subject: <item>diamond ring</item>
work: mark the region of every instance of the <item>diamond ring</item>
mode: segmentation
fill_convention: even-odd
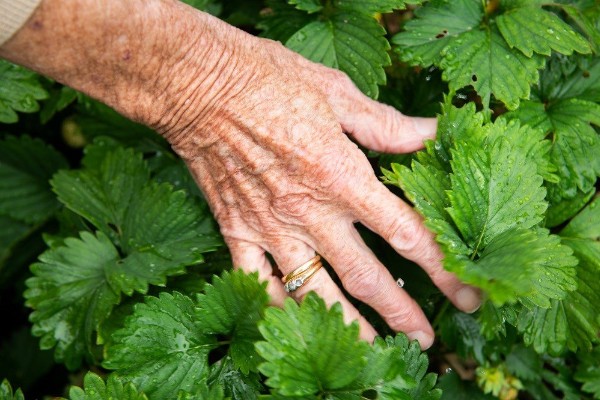
[[[290,273],[284,276],[282,279],[284,286],[285,291],[289,293],[294,291],[298,289],[306,283],[322,266],[320,261],[321,257],[319,255],[315,255],[315,256],[305,263],[300,266]]]

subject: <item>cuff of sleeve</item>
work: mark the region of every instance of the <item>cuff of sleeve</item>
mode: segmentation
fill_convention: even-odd
[[[0,0],[0,46],[10,39],[25,23],[42,0]]]

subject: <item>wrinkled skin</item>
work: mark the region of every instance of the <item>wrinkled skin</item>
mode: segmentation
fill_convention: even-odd
[[[377,310],[391,327],[419,340],[423,347],[429,347],[433,339],[433,332],[420,308],[404,291],[361,239],[353,224],[358,221],[384,238],[402,255],[420,264],[443,292],[461,308],[470,311],[478,305],[477,295],[440,266],[441,255],[431,233],[425,229],[419,216],[379,182],[363,152],[343,132],[370,149],[387,152],[408,152],[422,148],[424,140],[435,137],[435,119],[409,118],[389,107],[370,100],[360,92],[344,74],[307,61],[274,42],[262,40],[248,54],[249,59],[262,60],[249,80],[239,82],[228,91],[219,93],[186,130],[166,134],[177,152],[186,162],[209,202],[233,257],[234,265],[247,271],[258,271],[261,278],[270,281],[269,288],[274,303],[280,304],[285,297],[281,281],[274,272],[275,267],[285,275],[312,257],[316,251],[330,263],[349,293]],[[324,268],[293,295],[299,298],[313,289],[330,303],[341,301],[347,320],[360,320],[362,337],[370,340],[377,334],[343,295]],[[265,253],[273,255],[276,265],[271,265]]]
[[[418,305],[409,297],[361,239],[353,224],[358,221],[388,241],[399,254],[418,263],[455,305],[468,312],[478,308],[479,295],[441,267],[442,254],[418,215],[379,182],[365,156],[346,134],[370,149],[386,152],[409,152],[421,148],[424,140],[435,137],[436,120],[409,117],[363,96],[344,74],[306,60],[274,42],[250,36],[210,16],[172,0],[138,0],[99,2],[91,0],[44,0],[25,27],[0,49],[0,56],[33,69],[102,100],[127,116],[150,126],[165,136],[185,161],[209,202],[232,254],[235,267],[257,272],[266,281],[274,304],[281,304],[286,296],[279,276],[290,272],[319,252],[331,265],[349,294],[377,310],[394,330],[403,331],[426,348],[433,342],[433,331]],[[377,334],[344,296],[323,268],[305,285],[292,295],[298,299],[313,289],[330,304],[340,301],[347,321],[359,319],[362,337],[370,341]],[[271,265],[265,254],[271,254],[277,265]]]

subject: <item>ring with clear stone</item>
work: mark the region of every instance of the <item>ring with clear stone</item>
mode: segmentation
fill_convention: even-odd
[[[289,293],[294,292],[308,282],[314,275],[322,266],[321,262],[318,262],[302,273],[292,276],[289,281],[285,282],[284,286],[284,290]]]
[[[320,261],[321,257],[318,255],[316,255],[308,261],[303,264],[290,273],[284,276],[282,279],[284,286],[285,291],[289,293],[293,292],[305,284],[322,266]]]

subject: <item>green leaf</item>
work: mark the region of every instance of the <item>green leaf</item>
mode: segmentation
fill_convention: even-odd
[[[309,13],[313,13],[321,10],[323,7],[320,0],[288,0],[288,3],[295,6],[298,10],[301,10],[305,11]]]
[[[447,115],[440,118],[440,141],[427,145],[426,150],[418,153],[411,169],[392,163],[392,171],[384,171],[385,181],[403,187],[406,195],[426,218],[426,225],[435,233],[445,255],[444,266],[464,281],[483,289],[496,306],[519,300],[549,308],[551,299],[564,299],[567,292],[575,290],[574,267],[576,261],[568,247],[561,245],[559,238],[537,227],[543,219],[547,204],[544,200],[543,178],[536,172],[544,173],[551,180],[553,168],[548,156],[550,143],[544,139],[544,132],[500,119],[493,123],[483,124],[482,114],[475,114],[472,106],[460,110],[453,107],[446,107]]]
[[[442,107],[442,113],[439,117],[439,139],[434,146],[439,158],[443,160],[443,164],[448,165],[447,169],[449,173],[451,169],[449,163],[451,159],[450,149],[458,142],[468,142],[474,144],[483,145],[488,135],[497,131],[496,129],[488,129],[494,127],[484,123],[489,122],[489,118],[484,113],[476,111],[476,105],[473,103],[468,103],[460,108],[455,107],[452,103],[452,97],[446,96],[445,101]],[[495,139],[500,136],[494,136]]]
[[[316,19],[315,15],[310,15],[289,5],[285,0],[266,0],[267,10],[257,28],[262,30],[261,36],[265,37],[285,43],[288,39],[304,26],[312,22]]]
[[[41,337],[40,347],[46,350],[56,346],[55,355],[56,360],[63,362],[71,369],[75,369],[80,365],[83,354],[91,362],[93,355],[92,335],[99,325],[109,314],[112,308],[119,300],[119,292],[111,287],[106,276],[108,267],[112,264],[116,265],[119,260],[117,251],[110,241],[101,233],[96,236],[83,231],[81,239],[67,238],[64,246],[48,250],[39,257],[40,262],[33,264],[31,269],[34,276],[25,281],[28,288],[24,294],[27,300],[26,305],[34,309],[30,316],[30,320],[33,324],[32,334]]]
[[[544,201],[545,191],[542,186],[542,178],[533,172],[537,169],[535,163],[513,148],[505,139],[499,138],[490,144],[491,149],[485,150],[480,147],[470,146],[466,143],[458,143],[456,149],[452,151],[452,191],[448,193],[451,206],[447,209],[469,247],[477,252],[479,248],[487,246],[493,238],[508,230],[516,228],[530,228],[541,221],[547,206]]]
[[[596,102],[600,102],[600,57],[573,57],[568,58],[562,57],[553,57],[548,64],[548,66],[542,74],[542,78],[540,82],[540,90],[542,99],[546,101],[566,100],[572,98]]]
[[[34,333],[42,337],[42,347],[49,348],[56,345],[56,359],[64,361],[70,369],[79,366],[81,355],[91,360],[93,351],[92,336],[120,298],[121,294],[131,295],[135,292],[146,293],[149,285],[165,285],[167,276],[182,274],[187,266],[203,261],[203,253],[216,249],[221,242],[211,228],[202,221],[207,215],[182,191],[174,192],[168,183],[159,185],[148,179],[148,170],[139,153],[119,148],[105,153],[99,166],[78,171],[62,171],[51,181],[59,197],[69,208],[86,218],[102,231],[95,236],[88,233],[81,233],[81,240],[65,238],[65,245],[46,252],[32,269],[35,277],[28,280],[29,289],[26,293],[29,306],[33,308]],[[93,253],[98,258],[90,258]]]
[[[141,153],[137,153],[130,149],[119,148],[105,155],[100,168],[59,172],[51,181],[54,190],[58,196],[60,201],[70,209],[83,216],[109,237],[117,239],[122,233],[126,213],[132,208],[129,203],[140,196],[141,189],[149,182],[149,172]],[[84,166],[86,162],[84,158]]]
[[[425,224],[437,234],[436,240],[458,254],[470,255],[471,251],[465,244],[460,236],[447,211],[449,200],[446,193],[452,186],[447,172],[442,166],[438,164],[434,148],[442,150],[442,146],[437,143],[433,147],[430,142],[427,146],[427,152],[417,152],[417,159],[412,161],[412,169],[392,163],[392,171],[383,170],[385,176],[384,183],[393,184],[403,189],[406,195],[420,213],[427,217]]]
[[[224,388],[224,394],[234,400],[258,400],[263,387],[261,383],[261,376],[257,373],[243,374],[234,364],[230,357],[226,357],[211,366],[211,371],[208,380],[212,386],[220,386]]]
[[[481,333],[487,340],[491,340],[507,336],[507,324],[516,324],[516,317],[517,309],[522,308],[518,305],[505,305],[501,307],[497,307],[488,301],[485,301],[479,309],[477,315],[477,320],[480,326]]]
[[[572,221],[561,233],[562,242],[572,248],[574,256],[578,259],[579,263],[576,268],[577,274],[576,278],[577,290],[568,294],[564,300],[558,301],[554,300],[550,309],[543,309],[534,307],[521,314],[519,320],[518,327],[524,334],[524,340],[527,345],[532,344],[539,354],[548,351],[555,355],[567,348],[572,351],[579,349],[587,350],[591,349],[593,343],[597,342],[600,329],[600,321],[598,317],[596,304],[600,304],[600,284],[597,277],[600,272],[600,243],[598,239],[598,227],[600,223],[600,214],[597,209],[598,200],[595,200],[576,217]]]
[[[264,322],[258,327],[266,340],[256,344],[258,352],[266,361],[258,369],[269,378],[265,382],[283,396],[308,396],[337,390],[349,385],[358,378],[366,364],[369,347],[366,342],[358,340],[358,324],[354,323],[349,326],[344,325],[341,306],[337,303],[328,311],[324,302],[313,293],[309,293],[299,307],[292,299],[287,299],[283,309],[273,308],[267,309]]]
[[[429,2],[424,6],[415,11],[416,18],[409,20],[404,27],[405,31],[395,35],[392,39],[392,43],[398,46],[397,50],[401,59],[414,65],[428,66],[433,64],[437,65],[441,60],[441,53],[444,48],[459,36],[476,28],[484,16],[480,1],[474,0],[458,0],[448,1],[438,0]]]
[[[39,75],[33,72],[4,60],[0,60],[0,123],[14,123],[18,121],[18,116],[16,112],[32,113],[39,110],[39,106],[38,101],[47,98],[48,94],[44,89],[39,80]]]
[[[428,357],[426,353],[421,352],[420,345],[415,341],[409,341],[405,334],[397,334],[393,341],[394,346],[401,349],[402,356],[401,357],[406,367],[406,374],[416,382],[416,386],[409,390],[410,398],[414,399],[433,400],[439,400],[441,396],[441,391],[436,388],[437,375],[433,373],[427,373],[429,365]],[[391,337],[386,338],[387,346],[391,345]]]
[[[193,7],[198,9],[199,10],[205,11],[208,6],[211,2],[211,0],[183,0],[184,3],[188,4]]]
[[[555,14],[533,5],[521,7],[510,10],[496,18],[499,30],[506,41],[511,48],[516,48],[529,57],[536,53],[549,56],[552,50],[569,56],[574,51],[581,53],[589,53],[591,49],[588,42]]]
[[[367,0],[369,1],[361,0],[333,0],[333,6],[338,9],[358,12],[370,15],[377,13],[388,13],[397,10],[404,9],[409,4],[415,5],[420,4],[423,0]]]
[[[171,294],[163,292],[157,297],[147,297],[145,303],[139,303],[135,308],[134,314],[126,319],[125,327],[113,334],[113,342],[105,349],[106,359],[103,364],[105,368],[116,370],[113,374],[129,381],[153,398],[175,398],[180,390],[194,393],[208,374],[208,355],[210,350],[215,347],[215,340],[203,332],[202,321],[198,318],[196,305],[190,298],[175,292]]]
[[[68,166],[66,161],[62,155],[39,139],[33,139],[27,136],[16,137],[9,136],[4,140],[0,141],[0,213],[26,223],[37,223],[46,219],[54,213],[59,205],[55,196],[51,191],[47,180],[58,170]]]
[[[203,381],[198,386],[200,387],[193,393],[187,392],[182,390],[178,393],[177,400],[195,400],[199,399],[206,400],[225,400],[224,392],[221,386],[216,385],[209,388]]]
[[[0,400],[23,400],[25,399],[21,390],[22,389],[18,389],[13,394],[13,390],[8,380],[4,379],[0,385]]]
[[[484,349],[486,340],[481,331],[482,330],[477,321],[473,316],[460,312],[454,312],[441,320],[440,331],[443,343],[456,351],[458,355],[465,359],[474,358],[477,362],[481,364],[485,363]]]
[[[555,138],[551,153],[552,162],[558,167],[558,173],[561,179],[558,185],[562,192],[568,197],[573,197],[577,188],[586,193],[591,190],[600,174],[600,158],[596,156],[600,153],[600,137],[590,124],[600,126],[600,105],[588,101],[577,99],[569,99],[555,103],[547,109],[547,117],[552,125]]]
[[[527,391],[537,400],[580,400],[584,398],[584,394],[580,392],[578,385],[573,380],[574,370],[573,365],[569,358],[561,357],[552,358],[547,356],[542,356],[545,363],[545,367],[541,372],[542,381],[531,381],[527,382],[526,387]]]
[[[504,137],[513,147],[518,152],[525,155],[526,158],[533,161],[537,164],[537,173],[543,177],[546,182],[557,183],[560,179],[555,173],[557,169],[550,159],[550,152],[552,148],[552,142],[545,139],[546,133],[544,130],[526,125],[520,125],[517,120],[508,121],[502,118],[496,120],[494,124],[487,125],[490,130],[487,134],[492,138]]]
[[[522,124],[526,124],[530,126],[547,132],[551,130],[552,126],[546,115],[546,105],[538,101],[523,100],[520,104],[519,108],[504,115],[509,118],[518,118]]]
[[[199,309],[198,316],[203,322],[203,332],[210,334],[220,334],[230,337],[231,343],[229,350],[233,363],[246,375],[251,371],[257,371],[257,366],[262,361],[255,350],[254,343],[262,338],[258,329],[258,322],[263,318],[263,314],[269,300],[266,290],[266,283],[260,283],[255,275],[247,276],[241,270],[232,272],[224,272],[222,277],[214,277],[212,284],[206,286],[205,293],[198,296]]]
[[[541,379],[541,372],[543,365],[543,361],[537,353],[532,349],[518,344],[506,357],[505,363],[507,370],[518,378],[527,381],[537,381]]]
[[[107,105],[80,94],[76,108],[77,112],[74,116],[74,121],[81,130],[85,138],[90,142],[95,138],[101,136],[110,137],[119,141],[119,143],[133,147],[141,151],[168,151],[170,147],[165,139],[148,127],[132,121],[121,115]]]
[[[450,90],[454,92],[470,84],[477,92],[482,99],[484,106],[488,107],[492,94],[505,104],[508,109],[518,108],[520,99],[527,99],[530,94],[530,86],[539,80],[538,69],[543,67],[545,60],[538,56],[529,57],[511,50],[494,26],[484,29],[474,29],[461,35],[460,39],[454,40],[441,51],[442,59],[438,65],[444,70],[442,77],[449,82]]]
[[[378,94],[378,84],[385,84],[386,78],[383,67],[390,64],[390,59],[387,52],[389,45],[384,36],[386,32],[377,21],[372,17],[352,11],[337,11],[327,19],[311,22],[292,35],[286,42],[286,46],[313,61],[318,62],[330,67],[339,69],[346,73],[361,90],[370,97],[376,98]]]
[[[420,345],[415,341],[410,341],[405,334],[399,334],[394,337],[389,336],[384,339],[377,337],[371,349],[368,365],[364,370],[363,375],[358,381],[368,390],[374,390],[379,394],[377,398],[383,400],[408,399],[439,400],[442,391],[434,388],[436,383],[436,375],[432,373],[427,373],[429,363],[427,355],[421,352]]]
[[[140,393],[132,383],[125,383],[113,374],[108,376],[106,384],[100,376],[92,372],[88,372],[84,378],[83,385],[83,389],[76,387],[72,387],[69,392],[70,400],[111,400],[115,399],[124,400],[147,400],[146,394]]]
[[[395,338],[378,339],[371,348],[366,342],[358,340],[358,326],[355,322],[349,326],[344,325],[339,302],[328,311],[323,300],[311,292],[299,306],[289,298],[282,309],[267,308],[266,317],[260,328],[265,340],[256,344],[259,354],[267,361],[258,367],[267,378],[266,384],[275,389],[273,398],[325,398],[342,400],[358,399],[374,395],[383,400],[409,400],[414,398],[438,400],[440,393],[434,389],[436,379],[434,374],[426,375],[428,363],[417,342],[409,342],[405,335],[400,334]]]
[[[71,88],[63,85],[60,89],[50,89],[48,100],[43,103],[40,113],[40,120],[42,124],[46,123],[58,112],[63,110],[72,103],[78,97],[78,92]]]
[[[439,387],[442,391],[443,394],[441,398],[443,400],[494,400],[496,397],[483,393],[476,384],[472,381],[461,380],[460,376],[456,373],[452,371],[441,376],[439,382]]]
[[[563,199],[570,200],[583,193],[590,193],[600,173],[600,159],[594,155],[600,153],[600,138],[592,125],[600,126],[600,105],[593,103],[600,101],[600,59],[578,58],[572,61],[556,57],[551,60],[543,74],[539,86],[536,90],[539,99],[525,102],[519,109],[509,114],[508,118],[518,118],[523,122],[543,130],[552,135],[551,161],[557,168],[558,182],[555,187],[550,188],[550,199],[555,206]]]
[[[598,52],[598,47],[600,44],[600,31],[594,25],[594,20],[580,9],[575,6],[564,4],[560,6],[565,13],[566,13],[588,38],[593,51],[596,53]]]
[[[546,227],[551,228],[562,224],[571,218],[585,206],[594,195],[596,191],[594,187],[589,193],[585,193],[578,191],[574,197],[570,199],[561,198],[560,193],[555,193],[560,190],[556,188],[556,184],[548,187],[549,191],[548,192],[549,207],[546,216]]]
[[[587,239],[598,241],[600,238],[600,197],[596,197],[593,201],[574,218],[569,223],[561,232],[561,236],[572,238]]]
[[[593,395],[595,399],[600,399],[600,347],[597,345],[591,353],[584,353],[580,354],[581,361],[582,361],[578,368],[575,378],[579,382],[583,383],[582,390]]]
[[[568,324],[564,302],[560,301],[554,301],[550,308],[546,308],[534,307],[526,310],[519,315],[519,320],[517,326],[519,330],[523,335],[523,339],[525,344],[534,348],[536,352],[541,353],[559,354],[565,349],[568,338]]]
[[[486,246],[479,259],[475,262],[464,260],[460,263],[448,263],[448,268],[459,275],[463,281],[484,289],[490,298],[497,306],[517,299],[526,300],[546,309],[551,306],[550,299],[563,299],[569,291],[575,290],[576,285],[574,265],[578,264],[569,248],[562,245],[558,237],[554,235],[548,235],[548,231],[515,229],[498,235]]]
[[[129,276],[124,293],[131,294],[132,289],[144,292],[147,283],[163,284],[165,280],[152,278],[158,275],[181,273],[184,266],[204,261],[202,254],[215,249],[221,244],[211,225],[207,223],[208,213],[202,209],[183,191],[173,191],[169,184],[157,184],[149,179],[149,171],[140,154],[121,148],[106,154],[99,168],[86,168],[80,171],[64,171],[57,174],[51,182],[60,200],[70,209],[83,216],[114,241],[128,257],[128,261],[138,266],[139,277]]]

